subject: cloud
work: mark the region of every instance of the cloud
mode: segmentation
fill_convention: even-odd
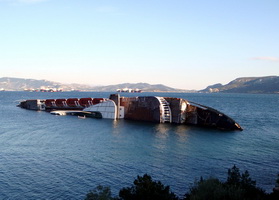
[[[279,62],[279,58],[277,57],[253,57],[252,60],[265,60],[270,61]]]

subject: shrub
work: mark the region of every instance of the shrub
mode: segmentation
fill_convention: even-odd
[[[230,169],[228,170],[228,174],[227,181],[223,183],[215,178],[210,178],[206,180],[202,179],[198,182],[191,188],[190,187],[190,192],[185,195],[185,200],[224,200],[222,199],[231,200],[237,200],[241,199],[252,200],[258,200],[266,198],[265,192],[261,189],[256,187],[256,182],[251,179],[248,171],[245,171],[242,175],[239,170],[235,165]]]
[[[209,178],[204,180],[202,177],[198,182],[197,180],[191,188],[190,188],[189,192],[184,195],[184,200],[265,200],[279,200],[279,173],[276,181],[276,185],[273,192],[267,195],[262,189],[256,187],[256,181],[252,180],[248,171],[247,170],[241,174],[239,169],[235,165],[230,169],[228,169],[228,176],[226,182],[222,182],[216,178]],[[119,197],[112,197],[110,188],[99,185],[93,190],[89,192],[86,196],[85,200],[178,200],[178,198],[175,194],[171,192],[169,186],[165,186],[159,181],[153,181],[150,175],[145,174],[142,176],[137,176],[137,179],[135,179],[132,186],[123,188],[119,192]]]
[[[120,190],[119,195],[120,199],[127,200],[176,200],[178,199],[174,193],[170,192],[170,190],[169,186],[165,186],[159,181],[153,181],[151,177],[152,176],[150,176],[146,174],[141,177],[142,176],[137,176],[137,178],[134,182],[134,185],[131,187],[127,187]]]
[[[111,191],[109,187],[105,187],[100,185],[98,186],[93,190],[88,192],[90,193],[87,193],[85,200],[115,200],[118,198],[113,198],[111,195]]]
[[[187,200],[225,200],[223,199],[230,200],[237,200],[242,199],[243,194],[243,190],[234,186],[228,187],[223,183],[216,178],[211,178],[204,180],[201,177],[200,181],[196,182],[193,187],[190,188],[190,192],[186,194],[184,199]]]

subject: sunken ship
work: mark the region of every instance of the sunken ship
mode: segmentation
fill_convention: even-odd
[[[25,100],[20,102],[19,107],[31,110],[37,110],[50,112],[51,114],[58,115],[75,115],[82,117],[103,118],[116,120],[121,119],[142,121],[160,123],[167,123],[191,125],[198,126],[221,129],[224,130],[242,130],[241,126],[231,118],[218,110],[180,98],[167,97],[149,96],[127,97],[122,97],[118,94],[111,94],[109,98],[79,98],[57,99],[39,99]]]

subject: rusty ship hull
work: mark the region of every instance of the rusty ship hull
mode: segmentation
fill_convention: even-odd
[[[48,99],[43,100],[39,99],[33,100],[27,100],[20,102],[19,107],[32,110],[43,110],[47,111],[68,110],[79,110],[81,113],[84,112],[100,113],[101,118],[108,118],[116,120],[119,119],[142,121],[160,123],[166,123],[192,125],[225,130],[242,130],[241,126],[235,121],[224,113],[210,107],[206,106],[180,98],[166,97],[150,96],[128,97],[122,97],[118,94],[111,94],[109,98],[88,98]]]

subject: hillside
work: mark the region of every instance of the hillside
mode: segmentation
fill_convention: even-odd
[[[197,92],[192,90],[182,90],[169,87],[162,84],[135,83],[125,83],[113,85],[103,86],[93,86],[81,84],[64,84],[56,82],[46,80],[26,79],[18,78],[4,77],[0,79],[0,90],[12,91],[35,90],[45,89],[69,91],[75,90],[84,91],[114,92],[118,89],[128,88],[131,89],[139,89],[145,92]],[[225,85],[220,84],[220,83],[209,86],[203,90],[198,91],[203,92],[210,93],[214,92],[227,93],[267,93],[265,94],[279,93],[279,76],[267,76],[265,77],[250,77],[238,78],[232,81]]]
[[[102,86],[93,87],[93,86],[77,84],[63,84],[61,83],[44,80],[28,79],[17,78],[3,77],[4,78],[0,78],[0,90],[14,91],[33,90],[47,89],[56,90],[70,91],[74,90],[87,91],[113,92],[114,92],[118,89],[128,88],[133,89],[139,89],[143,91],[144,92],[186,92],[188,91],[173,88],[160,84],[150,85],[152,84],[144,83],[126,83],[114,85]],[[189,91],[187,92],[191,92],[193,91]]]
[[[233,93],[264,93],[268,94],[275,93],[279,93],[279,76],[268,76],[264,77],[250,77],[238,78],[232,81],[225,85],[220,84],[216,84],[209,86],[203,90],[199,91],[202,92],[212,92]]]
[[[162,84],[157,84],[153,85],[146,83],[123,83],[121,84],[113,85],[94,87],[93,89],[96,91],[115,91],[118,89],[128,88],[133,89],[139,89],[146,92],[176,92],[183,91],[178,89],[177,89],[166,86]]]
[[[64,84],[56,82],[45,80],[28,79],[18,78],[6,77],[2,77],[4,78],[0,78],[0,88],[1,90],[12,91],[34,90],[47,89],[51,89],[56,90],[63,89],[64,91],[77,90],[84,89],[82,90],[87,90],[91,88],[90,86],[78,84]]]

